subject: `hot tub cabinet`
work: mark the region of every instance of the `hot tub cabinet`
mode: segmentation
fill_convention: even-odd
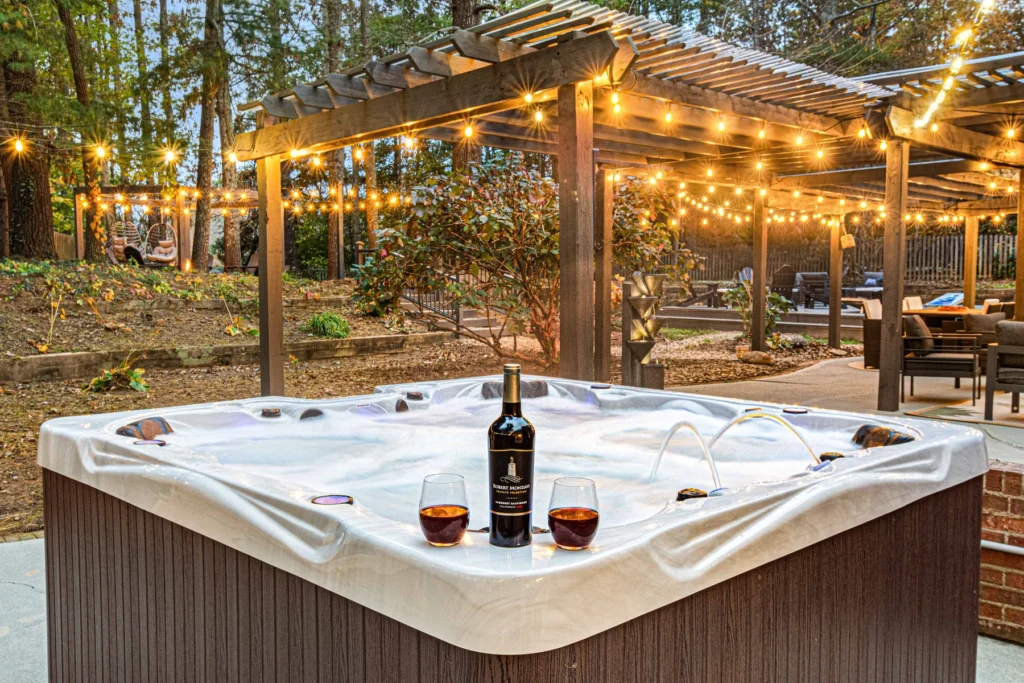
[[[568,472],[590,474],[598,483],[603,525],[591,550],[575,553],[553,550],[548,535],[539,533],[532,548],[501,551],[475,533],[454,550],[428,547],[414,525],[418,480],[426,473],[457,466],[472,488],[482,469],[483,433],[471,435],[495,410],[484,379],[383,387],[371,396],[314,402],[270,399],[54,420],[43,425],[39,459],[44,469],[50,680],[55,681],[781,681],[974,681],[984,439],[976,431],[935,422],[903,420],[884,423],[914,437],[911,443],[859,450],[849,439],[866,417],[825,411],[783,412],[782,406],[759,406],[763,413],[784,416],[814,451],[834,451],[846,443],[845,458],[815,467],[795,435],[769,420],[746,419],[712,448],[725,489],[719,496],[676,503],[673,491],[688,485],[710,488],[710,473],[692,442],[672,446],[653,482],[647,474],[664,434],[682,418],[708,436],[742,416],[753,405],[677,394],[548,380],[540,397],[524,401],[524,411],[538,427],[536,523],[542,522],[551,480]],[[151,415],[163,417],[174,431],[158,446],[115,434],[118,428]],[[309,501],[327,492],[354,496],[354,505],[316,506]],[[470,493],[471,528],[486,516],[485,491]],[[265,406],[281,409],[280,417],[262,417]]]

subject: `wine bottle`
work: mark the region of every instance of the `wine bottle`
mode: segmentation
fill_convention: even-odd
[[[519,364],[505,364],[502,413],[491,425],[488,432],[490,496],[490,533],[489,540],[492,545],[511,548],[529,545],[531,540],[535,428],[522,414],[520,386],[521,370]]]

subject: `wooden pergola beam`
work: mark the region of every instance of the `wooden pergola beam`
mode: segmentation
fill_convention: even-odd
[[[772,187],[780,189],[801,189],[834,185],[841,185],[864,182],[883,182],[885,178],[885,166],[853,169],[839,169],[826,171],[789,175],[773,178]],[[971,160],[956,159],[932,162],[918,162],[909,165],[910,178],[926,177],[982,170],[982,162]]]
[[[1003,213],[1010,214],[1017,213],[1019,209],[1019,197],[1021,194],[1019,191],[1014,194],[992,199],[959,202],[951,206],[951,210],[964,215],[991,215],[997,213]]]
[[[727,94],[696,86],[670,82],[637,74],[636,81],[627,91],[637,94],[673,102],[700,109],[707,109],[734,116],[767,121],[777,124],[825,134],[837,134],[847,129],[843,122],[833,118],[742,97]]]
[[[524,54],[490,66],[420,85],[415,88],[397,91],[350,105],[237,135],[233,148],[239,160],[251,160],[298,150],[305,154],[341,148],[364,140],[403,134],[460,120],[472,115],[485,114],[521,106],[523,94],[590,80],[605,70],[621,48],[609,32],[605,31],[560,44],[557,48]]]
[[[967,129],[945,122],[935,123],[936,130],[915,127],[914,123],[917,117],[911,111],[896,107],[890,107],[884,116],[890,132],[894,136],[908,141],[917,146],[938,150],[977,160],[1016,165],[1024,164],[1024,143],[1008,138],[999,138]]]

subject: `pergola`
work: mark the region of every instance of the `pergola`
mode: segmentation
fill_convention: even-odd
[[[961,71],[933,130],[913,125],[939,67],[855,81],[753,50],[736,47],[680,27],[578,2],[539,2],[480,25],[284,92],[241,107],[257,110],[257,130],[237,135],[233,149],[239,160],[257,161],[260,235],[261,388],[264,395],[284,393],[281,288],[283,221],[280,165],[282,157],[296,158],[399,135],[558,155],[560,227],[561,375],[568,378],[607,380],[610,366],[611,232],[615,173],[630,170],[680,184],[691,203],[700,205],[718,187],[735,192],[754,228],[753,349],[763,349],[768,224],[776,212],[802,212],[828,223],[832,232],[830,342],[838,347],[842,253],[839,245],[844,215],[884,205],[885,257],[883,344],[878,407],[897,410],[905,225],[907,211],[955,212],[976,215],[1015,209],[1020,193],[996,197],[989,184],[1008,185],[1007,171],[1024,165],[1024,144],[992,133],[996,120],[958,114],[986,106],[1005,119],[1021,108],[1019,54]]]
[[[110,211],[117,207],[143,207],[147,212],[151,210],[164,222],[170,221],[178,241],[177,267],[183,271],[188,269],[191,252],[192,229],[190,223],[190,216],[199,197],[198,188],[181,186],[172,188],[155,184],[122,185],[100,186],[98,195],[92,199],[92,203],[98,204],[102,211]],[[213,192],[210,203],[211,211],[226,213],[231,210],[248,211],[258,207],[257,199],[251,191],[237,190],[222,190]],[[77,259],[85,259],[85,222],[86,210],[90,202],[87,186],[76,186],[74,192],[75,254]]]

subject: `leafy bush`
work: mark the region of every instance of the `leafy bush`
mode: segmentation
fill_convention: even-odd
[[[357,300],[365,312],[382,314],[396,305],[405,286],[424,292],[441,292],[457,306],[482,310],[495,324],[490,328],[472,329],[459,326],[456,331],[490,346],[499,355],[527,358],[516,350],[509,350],[501,345],[501,334],[508,329],[527,329],[541,345],[543,360],[549,363],[558,358],[558,229],[557,188],[553,182],[525,164],[522,155],[514,154],[478,166],[468,175],[458,171],[431,175],[413,190],[413,205],[409,211],[384,213],[378,235],[379,255],[356,268]],[[437,315],[424,308],[424,315]]]
[[[792,311],[795,307],[789,300],[777,293],[769,292],[767,296],[765,336],[770,348],[784,347],[784,341],[781,336],[775,338],[775,329],[779,321],[784,314]],[[744,280],[740,286],[727,291],[723,296],[723,301],[732,308],[739,311],[744,328],[744,336],[750,338],[753,318],[751,302],[751,284]]]
[[[82,390],[93,393],[104,391],[109,391],[119,388],[127,388],[144,393],[148,391],[149,384],[143,377],[145,370],[141,368],[132,368],[134,363],[138,358],[132,359],[130,353],[117,367],[103,371],[100,375],[82,385]]]
[[[350,326],[346,319],[331,311],[324,311],[315,314],[309,318],[302,328],[304,330],[318,336],[327,338],[340,339],[347,338],[350,334]]]

